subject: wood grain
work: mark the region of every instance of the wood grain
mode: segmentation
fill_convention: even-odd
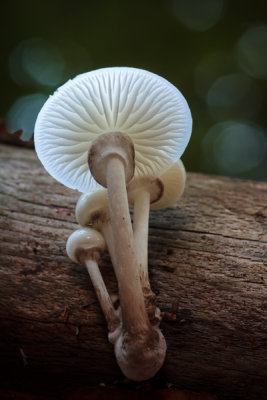
[[[178,388],[215,393],[220,399],[263,399],[267,391],[267,275],[266,271],[267,237],[267,184],[189,173],[184,196],[176,208],[151,212],[149,238],[149,267],[152,287],[157,294],[158,304],[164,313],[164,319],[161,325],[168,345],[166,363],[155,379],[174,383]],[[67,189],[52,179],[43,168],[32,150],[0,145],[0,366],[6,374],[4,381],[6,385],[10,384],[10,371],[24,385],[28,378],[32,385],[37,376],[45,376],[47,388],[50,375],[57,376],[58,385],[64,386],[60,379],[71,377],[70,387],[85,384],[111,383],[122,376],[115,362],[112,345],[108,343],[106,326],[86,271],[68,259],[65,252],[66,239],[77,226],[74,216],[74,208],[80,193]],[[109,291],[115,295],[118,291],[108,255],[106,253],[101,262],[101,269]]]

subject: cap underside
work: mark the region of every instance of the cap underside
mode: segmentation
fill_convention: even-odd
[[[134,144],[135,150],[135,176],[147,175],[156,177],[172,163],[180,158],[190,138],[192,126],[191,114],[186,101],[180,92],[165,79],[150,72],[133,68],[117,67],[97,70],[80,75],[60,87],[47,101],[38,115],[35,127],[35,143],[36,151],[40,160],[51,175],[60,182],[69,187],[84,192],[91,192],[100,188],[91,175],[87,164],[88,152],[91,141],[101,134],[113,131],[118,131],[130,136]]]

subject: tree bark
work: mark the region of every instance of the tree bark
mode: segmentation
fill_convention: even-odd
[[[267,391],[267,278],[266,274],[267,232],[266,226],[267,210],[267,184],[190,173],[188,177],[185,193],[176,208],[151,212],[149,234],[149,270],[152,288],[157,295],[157,302],[163,313],[162,329],[168,345],[166,362],[156,378],[190,390],[211,392],[223,399],[264,399]],[[86,384],[110,383],[122,377],[113,354],[113,346],[108,342],[106,325],[86,270],[81,266],[73,263],[66,257],[65,244],[71,232],[77,228],[73,212],[80,193],[69,190],[52,179],[43,168],[32,150],[0,145],[0,362],[0,366],[6,374],[1,376],[3,385],[35,383],[45,391],[53,379],[63,388]],[[106,253],[101,262],[101,269],[110,294],[117,294],[117,285],[108,255]],[[71,379],[66,383],[67,375]]]

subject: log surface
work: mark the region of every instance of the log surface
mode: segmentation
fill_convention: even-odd
[[[158,305],[165,314],[161,327],[168,345],[166,362],[157,377],[185,389],[215,393],[220,399],[264,399],[267,391],[267,278],[266,270],[267,238],[267,184],[194,174],[189,174],[185,194],[175,209],[151,212],[149,236],[149,264],[151,284],[157,296]],[[66,239],[77,226],[74,216],[74,208],[80,193],[67,189],[52,179],[43,168],[32,150],[0,145],[0,366],[6,373],[5,380],[10,382],[8,373],[28,379],[36,373],[63,377],[70,376],[73,384],[89,384],[110,383],[122,376],[114,358],[112,345],[108,342],[106,325],[86,271],[68,259],[65,252]],[[116,294],[117,286],[107,253],[101,261],[101,269],[109,291]]]

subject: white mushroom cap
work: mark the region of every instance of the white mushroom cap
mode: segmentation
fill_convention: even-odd
[[[159,178],[163,185],[163,192],[161,197],[157,202],[152,203],[150,208],[153,210],[157,210],[169,207],[175,206],[177,202],[183,194],[185,186],[186,178],[186,172],[183,164],[181,160],[178,160],[162,174]]]
[[[66,244],[66,249],[68,256],[73,262],[80,263],[81,261],[81,257],[88,256],[86,257],[94,259],[99,257],[99,254],[105,250],[105,241],[101,233],[93,229],[89,228],[83,228],[73,232],[69,237]]]
[[[35,143],[37,154],[47,171],[56,179],[70,188],[85,192],[92,192],[99,188],[89,170],[87,160],[88,151],[91,141],[101,134],[111,132],[118,131],[130,136],[135,148],[135,176],[147,175],[156,176],[182,155],[191,135],[192,122],[190,110],[184,97],[173,85],[163,78],[150,72],[134,68],[119,67],[95,70],[82,74],[64,84],[49,98],[38,115],[35,127]]]
[[[164,188],[162,183],[160,179],[156,179],[152,178],[145,176],[147,177],[136,178],[132,179],[127,186],[127,188],[128,200],[130,205],[134,205],[136,196],[137,196],[140,191],[146,190],[149,192],[150,198],[150,203],[152,203],[158,201],[161,197],[163,193]]]
[[[99,190],[93,193],[85,193],[81,195],[77,203],[75,212],[76,220],[82,226],[93,225],[97,230],[102,224],[110,222],[109,208],[108,203],[108,195],[107,190]]]
[[[136,196],[137,196],[139,191],[145,190],[149,192],[150,196],[150,208],[153,210],[157,210],[165,208],[174,206],[179,199],[182,195],[184,191],[186,179],[186,172],[183,164],[181,159],[174,163],[162,174],[156,179],[148,177],[140,178],[133,178],[127,186],[128,200],[130,205],[134,205]]]

